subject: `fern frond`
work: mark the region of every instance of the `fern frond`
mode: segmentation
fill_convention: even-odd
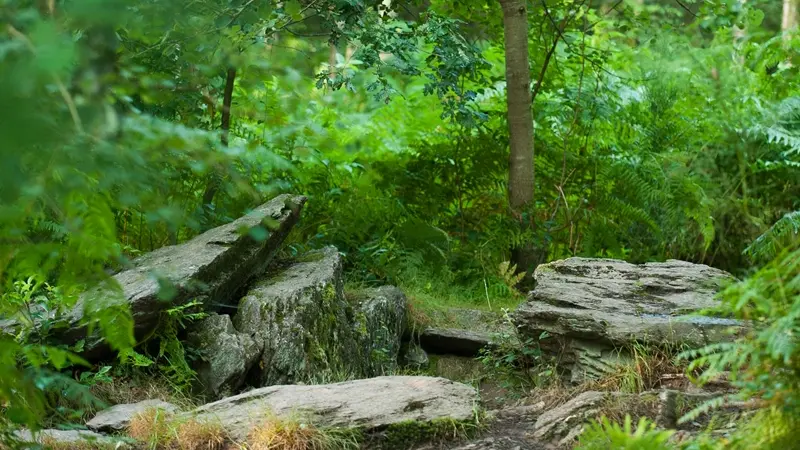
[[[786,214],[750,244],[744,251],[745,254],[753,258],[763,258],[767,259],[775,257],[782,247],[800,244],[800,210]]]

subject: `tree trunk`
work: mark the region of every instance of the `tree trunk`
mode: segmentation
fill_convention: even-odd
[[[744,63],[744,57],[741,53],[741,48],[746,37],[746,31],[744,28],[740,28],[736,25],[733,25],[732,33],[733,35],[734,59],[738,64],[743,65]],[[747,0],[739,0],[736,2],[740,5],[740,10],[744,8]]]
[[[337,51],[336,44],[331,42],[329,45],[329,78],[333,80],[336,76]]]
[[[798,0],[783,0],[782,25],[783,39],[788,40],[791,36],[790,32],[794,31],[798,25]]]
[[[221,114],[221,144],[228,147],[231,115],[232,98],[236,75],[236,68],[229,67],[226,73],[226,81],[223,94],[223,106]],[[214,171],[211,175],[208,183],[204,192],[202,200],[205,213],[205,222],[204,227],[209,227],[210,215],[212,208],[212,202],[222,182],[221,175],[218,171]]]
[[[508,190],[509,202],[512,212],[523,227],[533,226],[533,217],[531,209],[535,192],[532,102],[530,86],[531,82],[528,53],[528,29],[526,0],[499,0],[503,11],[507,100],[510,147]],[[512,249],[512,260],[517,266],[518,271],[531,272],[536,259],[533,245],[529,244],[519,248]]]

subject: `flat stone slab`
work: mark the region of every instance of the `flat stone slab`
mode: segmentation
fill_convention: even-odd
[[[410,420],[427,422],[437,419],[449,418],[460,421],[474,420],[474,409],[479,399],[477,391],[470,386],[437,377],[388,376],[324,385],[294,385],[272,386],[254,390],[202,406],[191,413],[199,420],[219,421],[235,439],[244,439],[253,427],[257,426],[273,414],[278,417],[293,417],[308,415],[317,426],[354,427],[367,431],[380,429],[390,425]]]
[[[687,345],[695,347],[731,339],[727,332],[732,326],[741,327],[742,323],[732,320],[694,315],[701,310],[717,306],[716,294],[726,280],[733,280],[732,276],[726,272],[704,265],[675,260],[637,265],[609,259],[570,258],[539,266],[534,273],[536,288],[514,314],[516,324],[522,332],[537,339],[543,331],[555,336],[621,345],[642,342],[656,343],[660,345]]]
[[[462,329],[444,328],[428,328],[420,334],[419,339],[420,346],[426,351],[435,354],[450,354],[460,356],[477,356],[483,348],[491,344],[492,340],[492,335],[487,332],[480,332]]]
[[[59,448],[74,448],[78,449],[89,448],[94,448],[95,445],[104,448],[129,449],[133,447],[129,441],[85,430],[68,430],[46,429],[38,432],[35,437],[29,430],[24,430],[16,433],[16,437],[21,441],[27,443],[36,443],[45,446],[54,445],[59,445]]]

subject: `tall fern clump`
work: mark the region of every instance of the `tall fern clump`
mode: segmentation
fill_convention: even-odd
[[[686,351],[679,356],[690,361],[689,371],[699,371],[699,381],[704,382],[729,371],[732,382],[741,392],[734,396],[741,400],[752,401],[765,409],[753,421],[772,425],[744,428],[755,432],[764,445],[758,448],[784,448],[780,444],[795,440],[799,437],[797,425],[800,425],[800,249],[785,250],[750,278],[729,287],[722,294],[722,311],[748,323],[752,328],[748,335],[729,343],[714,344],[698,350]],[[724,404],[730,398],[722,398],[702,405],[686,415],[682,420],[690,420],[702,413]],[[752,443],[754,436],[742,434],[743,443]]]

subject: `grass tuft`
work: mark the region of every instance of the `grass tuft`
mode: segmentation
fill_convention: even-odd
[[[188,420],[177,425],[177,429],[175,431],[177,446],[180,450],[223,450],[227,448],[230,441],[228,434],[221,424],[214,422],[202,422],[195,420]]]
[[[345,429],[324,428],[318,427],[309,421],[298,418],[279,418],[275,416],[269,416],[264,422],[252,429],[249,435],[247,449],[253,450],[355,450],[360,448],[360,433],[353,430]]]
[[[150,408],[134,416],[129,423],[127,432],[130,437],[141,443],[151,450],[162,448],[160,446],[172,441],[173,437],[171,431],[171,426],[172,414],[161,409],[155,408]]]

